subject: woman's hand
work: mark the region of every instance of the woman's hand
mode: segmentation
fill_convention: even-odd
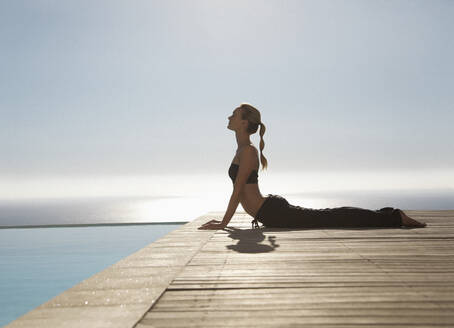
[[[200,230],[213,230],[222,229],[226,227],[226,225],[221,223],[221,221],[216,220],[212,220],[208,222],[207,222],[198,228]]]

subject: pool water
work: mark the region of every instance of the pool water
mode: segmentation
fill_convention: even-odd
[[[5,325],[76,284],[99,272],[152,242],[181,226],[183,224],[152,224],[148,225],[110,226],[66,227],[13,229],[0,229],[0,326]]]

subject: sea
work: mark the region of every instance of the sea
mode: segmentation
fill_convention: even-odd
[[[226,210],[230,194],[210,192],[193,196],[170,195],[150,196],[131,196],[36,198],[6,199],[0,200],[0,326],[5,325],[74,285],[101,271],[125,257],[190,221],[211,211],[221,213]],[[427,189],[394,189],[322,191],[290,191],[278,190],[274,193],[285,197],[291,204],[314,208],[322,208],[344,206],[353,206],[374,209],[388,206],[414,210],[454,210],[454,188]],[[244,211],[240,204],[237,211]]]

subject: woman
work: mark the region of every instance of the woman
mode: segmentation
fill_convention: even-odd
[[[374,211],[357,207],[343,207],[320,209],[312,209],[290,204],[282,196],[271,194],[264,198],[261,194],[257,182],[259,165],[262,164],[262,170],[267,167],[267,161],[262,152],[264,145],[263,136],[265,132],[265,126],[261,121],[260,112],[249,104],[243,103],[235,109],[229,118],[228,129],[235,131],[238,148],[228,171],[233,183],[233,191],[225,214],[222,221],[212,220],[202,225],[199,229],[222,229],[227,226],[240,202],[246,212],[254,218],[252,222],[253,226],[258,227],[257,220],[267,227],[306,228],[341,227],[423,227],[427,225],[408,217],[403,211],[389,207]],[[260,125],[260,164],[257,150],[250,141],[250,135],[255,133]]]

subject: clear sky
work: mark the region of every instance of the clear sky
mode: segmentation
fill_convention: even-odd
[[[0,6],[0,178],[12,185],[18,180],[104,176],[136,176],[197,173],[223,174],[228,184],[227,170],[236,148],[234,133],[227,129],[228,117],[241,102],[249,102],[260,110],[266,128],[264,154],[269,162],[268,174],[292,172],[429,172],[448,172],[454,168],[453,134],[454,112],[454,1],[319,1],[231,1],[169,1],[38,1],[2,0]],[[256,135],[251,139],[257,147],[259,139]]]

